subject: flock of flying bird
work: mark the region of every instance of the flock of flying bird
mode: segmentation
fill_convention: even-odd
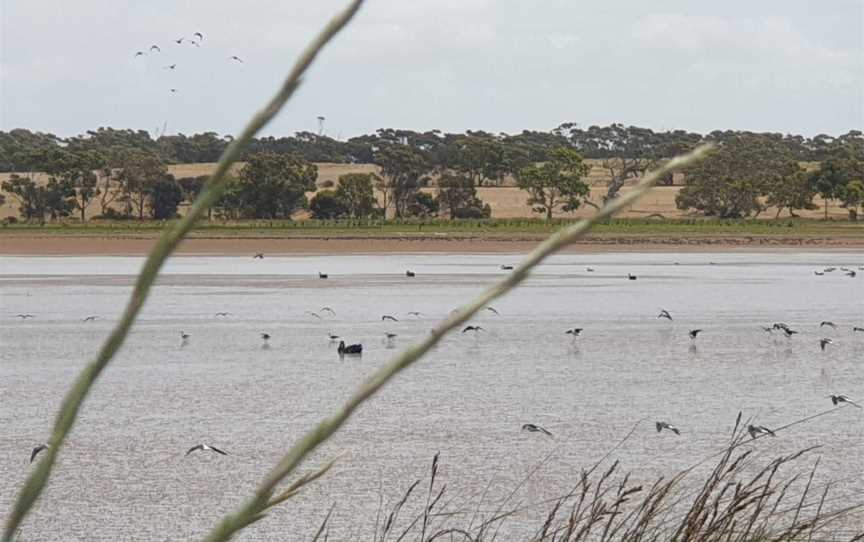
[[[332,344],[338,339],[337,353],[341,357],[362,355],[363,345],[359,343],[347,344],[340,336],[330,332],[328,336]],[[769,326],[760,326],[765,333],[782,332],[788,340],[799,333],[784,322],[777,322]],[[776,436],[772,430],[765,426],[748,424],[747,430],[751,438],[766,436]],[[849,405],[859,408],[863,407],[844,394],[829,394],[829,398],[835,406]],[[201,443],[187,449],[185,456],[197,451],[207,451],[223,455],[229,455],[224,451],[209,444]],[[657,433],[668,431],[677,435],[681,434],[680,429],[666,421],[659,420],[654,422]],[[551,437],[552,433],[542,426],[531,423],[522,424],[522,431],[544,434]],[[322,320],[321,314],[326,313],[335,317],[336,313],[333,308],[325,306],[317,311],[305,311],[308,315]],[[49,444],[45,443],[32,448],[30,459],[31,464],[41,452],[49,448]],[[466,325],[460,333],[485,331],[483,327],[476,325]],[[565,331],[575,341],[585,328],[572,328]],[[662,308],[656,318],[673,321],[672,313]],[[823,337],[818,341],[822,352],[833,343],[832,339]],[[191,335],[180,330],[181,347],[187,345]],[[695,341],[703,329],[690,329],[688,334],[691,341]],[[271,337],[270,333],[262,332],[260,336],[263,342],[263,348],[267,348]],[[398,317],[388,314],[383,314],[380,321],[400,322]],[[838,327],[833,321],[822,321],[819,325],[820,329],[827,327],[834,329]],[[500,312],[491,305],[482,309],[500,317]],[[848,276],[855,277],[856,271],[843,267],[839,268]],[[827,267],[822,271],[816,271],[816,276],[835,271],[835,267]],[[385,338],[389,342],[396,338],[397,334],[385,331]],[[227,318],[231,313],[222,311],[214,314],[218,318]],[[416,278],[416,272],[407,269],[404,275],[408,278]],[[91,315],[83,319],[84,322],[94,322],[99,316]],[[22,320],[33,318],[33,314],[16,314]],[[419,318],[423,314],[418,311],[410,311],[406,314]],[[852,333],[864,332],[864,327],[853,326]],[[500,270],[514,270],[512,265],[499,265]],[[318,271],[318,279],[329,279],[328,274]],[[256,253],[252,259],[264,259],[264,253]],[[636,280],[637,276],[627,273],[627,280]],[[594,272],[589,266],[585,271]]]
[[[204,35],[200,32],[193,32],[191,39],[184,36],[177,39],[171,40],[177,45],[181,45],[185,42],[195,47],[200,48],[201,44],[204,40]],[[152,44],[147,50],[139,50],[134,53],[133,58],[156,54],[162,55],[162,48],[156,44]],[[245,62],[237,55],[230,55],[227,60],[242,64]],[[175,71],[178,65],[176,62],[163,66],[163,69]],[[169,93],[176,93],[180,91],[176,88],[170,88]]]

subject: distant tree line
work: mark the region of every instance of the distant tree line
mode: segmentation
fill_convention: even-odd
[[[716,131],[704,136],[684,131],[659,132],[621,124],[583,129],[574,124],[564,124],[550,132],[529,132],[513,135],[469,131],[461,135],[386,129],[343,142],[302,131],[293,137],[256,139],[243,157],[245,163],[212,213],[223,219],[265,218],[284,219],[305,208],[316,218],[362,217],[366,216],[476,218],[490,217],[491,209],[477,195],[477,187],[499,185],[510,175],[527,194],[532,209],[550,219],[555,211],[571,212],[584,204],[598,206],[589,197],[587,158],[598,159],[610,178],[604,199],[615,198],[623,186],[663,161],[709,140],[720,148],[685,174],[686,184],[675,200],[680,208],[724,218],[756,216],[770,206],[794,215],[795,210],[812,208],[815,194],[849,208],[851,215],[863,204],[864,138],[859,130],[836,137],[820,135],[813,138],[734,131]],[[21,129],[0,133],[0,171],[18,171],[1,188],[18,202],[23,220],[52,220],[76,214],[84,221],[87,209],[95,204],[104,218],[164,219],[174,217],[181,202],[193,200],[206,182],[206,176],[176,179],[168,173],[168,163],[216,162],[231,138],[211,133],[152,137],[145,131],[101,129],[67,139]],[[377,174],[345,174],[332,189],[322,190],[308,202],[305,194],[316,189],[317,168],[312,162],[372,163],[380,166]],[[821,164],[815,172],[802,169],[801,161],[815,161]]]

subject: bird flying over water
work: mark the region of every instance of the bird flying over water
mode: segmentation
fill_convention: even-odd
[[[689,331],[689,336],[691,340],[695,340],[700,332],[702,332],[702,329],[694,329]]]
[[[172,93],[177,93],[178,91],[178,89],[174,88],[172,88],[168,90]]]
[[[661,309],[661,311],[657,318],[665,318],[669,320],[670,321],[674,320],[673,319],[668,311],[664,309]]]
[[[173,70],[176,68],[177,64],[172,64],[167,66],[166,66],[162,69],[168,69]]]
[[[784,323],[778,322],[779,323],[774,323],[772,326],[773,329],[790,329],[788,325]]]
[[[30,463],[32,463],[38,455],[40,453],[45,450],[49,448],[49,444],[40,444],[32,449],[30,457]]]
[[[209,445],[203,443],[192,447],[186,451],[185,455],[187,456],[191,453],[197,451],[211,451],[223,455],[227,456],[227,453],[219,449]]]
[[[422,313],[418,311],[409,311],[407,314],[412,316],[419,317],[423,314]]]
[[[90,322],[95,321],[98,317],[99,316],[92,315],[90,316],[88,316],[83,319],[84,322]]]
[[[485,306],[485,310],[489,311],[495,314],[496,315],[500,315],[499,311],[495,309],[495,308],[491,306],[487,306],[486,308]]]
[[[181,45],[185,38],[185,37],[182,37],[173,41],[176,43]]]
[[[830,328],[835,328],[837,327],[836,324],[830,321],[823,321],[820,323],[820,327],[827,326],[832,327]]]
[[[391,315],[383,315],[381,318],[382,321],[388,320],[396,322],[400,321],[395,317]]]
[[[318,314],[312,311],[305,311],[305,314],[307,314],[316,318],[321,319],[321,316]]]
[[[203,34],[199,32],[195,32],[193,35],[193,36],[200,38],[198,39],[203,41]]]
[[[134,55],[133,59],[134,58],[136,58],[140,56],[145,56],[143,55],[147,54],[142,51],[137,51]]]
[[[233,60],[238,62],[240,63],[244,63],[242,59],[235,55],[233,55],[227,58],[230,60]]]
[[[782,327],[784,328],[779,328],[783,331],[787,338],[791,338],[793,335],[798,333],[798,332],[787,327]]]
[[[759,436],[769,435],[775,438],[776,434],[768,428],[764,426],[758,426],[750,424],[747,428],[747,430],[753,440]]]
[[[256,253],[253,257],[253,259],[263,259],[264,257],[264,253],[258,252],[260,253]]]
[[[332,308],[328,307],[325,306],[320,309],[320,312],[328,312],[335,316],[336,313],[335,312]]]
[[[161,49],[157,44],[156,46],[155,44],[150,46],[149,51],[154,51],[154,50],[161,53]]]
[[[574,338],[580,335],[580,334],[583,330],[583,328],[573,328],[565,331],[565,334],[569,334],[573,335]]]
[[[34,316],[35,315],[27,313],[29,314],[17,314],[16,317],[23,320],[31,318],[34,318]]]
[[[849,404],[859,408],[863,408],[858,404],[845,395],[841,394],[835,395],[833,394],[829,396],[832,402],[835,406],[841,403]]]
[[[218,317],[226,317],[231,313],[227,312],[222,311],[224,312],[219,312],[215,313],[215,316]]]
[[[462,333],[464,333],[469,331],[473,331],[475,332],[483,330],[486,331],[480,326],[469,325],[464,328],[463,327]]]
[[[397,337],[397,334],[395,333],[389,332],[385,332],[385,335],[386,339],[391,340]]]
[[[552,436],[552,433],[540,426],[535,424],[529,423],[525,423],[527,424],[523,424],[521,430],[531,432],[539,432],[544,434],[548,436]]]
[[[667,422],[663,421],[656,421],[655,424],[656,431],[659,433],[665,429],[670,431],[677,435],[680,435],[680,430]]]
[[[819,341],[819,342],[821,350],[824,351],[827,345],[833,344],[832,340],[828,338],[824,338]]]
[[[814,271],[814,274],[818,276],[823,276],[824,274],[824,272],[816,271]]]

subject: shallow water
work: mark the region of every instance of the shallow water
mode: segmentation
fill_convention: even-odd
[[[831,409],[827,393],[838,392],[864,399],[864,333],[852,333],[852,326],[864,326],[864,271],[852,279],[837,271],[816,277],[812,271],[831,265],[858,268],[864,261],[862,253],[773,253],[721,254],[626,253],[557,256],[539,268],[524,286],[493,304],[500,316],[486,310],[473,321],[486,331],[452,335],[365,406],[302,467],[304,472],[338,456],[332,472],[238,537],[242,540],[310,540],[332,504],[331,539],[371,539],[378,509],[389,511],[415,479],[426,480],[432,455],[441,452],[440,482],[467,515],[450,523],[466,525],[475,508],[489,516],[509,492],[519,487],[508,505],[530,504],[563,494],[578,481],[578,471],[605,456],[637,423],[635,432],[610,455],[646,481],[670,475],[723,448],[739,411],[773,428]],[[92,392],[60,458],[52,481],[23,529],[22,540],[197,540],[225,513],[238,506],[286,449],[325,414],[333,412],[363,380],[401,348],[421,338],[455,307],[504,274],[497,266],[518,263],[520,255],[430,255],[267,257],[176,257],[168,263],[131,336]],[[126,257],[3,257],[0,269],[0,516],[5,516],[27,473],[30,448],[47,439],[61,397],[119,318],[142,259]],[[859,409],[844,407],[752,444],[763,460],[808,446],[822,446],[801,462],[802,473],[821,457],[816,483],[834,480],[833,505],[864,501],[864,416]],[[549,505],[521,511],[506,521],[499,536],[518,538],[535,532],[544,521]],[[329,331],[365,346],[362,358],[338,359]],[[781,320],[801,332],[791,339],[764,333],[759,327]],[[199,452],[184,458],[185,449],[201,441],[228,451],[228,457]],[[654,432],[653,420],[665,419],[681,428],[682,436]],[[554,437],[519,431],[526,421],[547,427]],[[859,527],[854,520],[834,526],[836,535]],[[562,332],[571,327],[585,328],[575,342]],[[673,313],[673,323],[656,317],[661,307]],[[692,344],[686,333],[695,327],[705,330]],[[817,341],[824,336],[835,340],[823,353]],[[273,335],[268,348],[262,348],[261,331]],[[330,306],[337,315],[308,313]],[[818,327],[821,320],[835,321],[838,328]],[[398,322],[381,321],[382,314],[396,315]],[[385,331],[399,335],[390,343],[384,339]],[[402,529],[413,516],[403,513]],[[182,345],[180,331],[191,335]]]

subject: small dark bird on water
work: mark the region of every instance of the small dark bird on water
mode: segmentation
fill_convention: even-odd
[[[659,433],[665,429],[670,431],[677,435],[680,435],[680,430],[674,426],[664,421],[656,421],[655,424],[656,431]]]
[[[523,424],[521,430],[531,432],[537,432],[542,433],[548,436],[552,436],[552,433],[540,426],[535,424],[529,423],[525,423],[527,424]]]
[[[856,271],[851,270],[844,273],[848,276],[852,278],[856,277]]]
[[[229,455],[227,453],[215,447],[203,443],[192,447],[186,451],[185,455],[187,456],[191,453],[197,451],[211,451],[225,456]]]
[[[861,406],[852,400],[848,396],[841,394],[835,395],[833,394],[829,396],[833,404],[836,406],[842,403],[852,405],[858,408],[862,408]]]
[[[758,426],[750,424],[747,428],[747,430],[751,437],[751,439],[755,439],[759,436],[769,435],[776,438],[776,434],[768,428],[764,426]]]
[[[261,252],[257,253],[253,256],[253,259],[263,259],[264,257],[264,253],[259,253]]]
[[[397,337],[397,334],[395,333],[389,332],[385,332],[385,335],[386,339],[391,340]]]
[[[331,332],[327,334],[329,335],[328,336],[331,341],[335,341],[335,340],[340,338],[340,336],[336,335]]]
[[[772,326],[773,329],[790,329],[788,325],[784,323],[774,323]]]
[[[383,315],[381,318],[382,321],[388,320],[396,322],[400,321],[395,317],[390,315]]]
[[[637,280],[637,276],[636,276],[632,274],[628,273],[627,277],[629,281],[630,280]]]
[[[261,333],[260,335],[264,342],[266,343],[271,337],[271,335],[267,333]]]
[[[319,271],[318,273],[319,279],[328,279],[328,274],[324,273],[322,273]]]
[[[833,344],[832,340],[828,338],[824,338],[819,341],[819,342],[821,350],[823,351],[825,350],[827,345]]]
[[[587,267],[586,270],[586,272],[594,272],[594,269],[590,267]]]
[[[170,90],[169,88],[169,92],[174,93],[180,92],[175,88],[171,88]]]
[[[574,338],[580,335],[580,334],[583,330],[583,328],[573,328],[565,331],[565,334],[569,334],[573,335]]]
[[[698,334],[703,331],[700,329],[695,329],[690,331],[689,332],[689,336],[691,340],[695,340],[696,339]]]
[[[824,272],[816,271],[814,271],[814,274],[818,276],[823,276],[824,274]]]
[[[362,350],[363,348],[361,344],[356,344],[346,345],[344,341],[340,341],[339,345],[337,350],[340,356],[345,355],[357,355],[362,354]]]
[[[30,457],[30,463],[32,463],[38,455],[40,453],[45,450],[49,448],[49,444],[40,444],[32,449]]]
[[[182,44],[185,38],[183,37],[180,38],[173,41],[178,44]]]
[[[134,54],[134,58],[136,58],[140,56],[145,56],[143,55],[147,54],[142,51],[138,51]]]
[[[464,328],[463,327],[462,333],[469,332],[467,331],[472,331],[476,332],[481,330],[486,331],[480,326],[469,325]]]
[[[406,277],[415,277],[415,272],[411,271],[412,270],[407,270],[405,274],[406,274]]]
[[[190,335],[182,331],[180,331],[181,341],[187,341],[190,337]]]
[[[514,266],[510,265],[500,265],[500,269],[503,270],[513,270],[514,268]]]
[[[412,316],[419,317],[423,314],[422,313],[418,311],[409,311],[407,314]]]
[[[864,332],[864,327],[857,327],[857,326],[852,328],[853,332]]]
[[[661,311],[657,318],[665,318],[669,320],[670,321],[674,320],[673,319],[668,311],[664,309],[661,309]]]
[[[820,323],[820,327],[827,326],[832,327],[830,328],[835,328],[837,327],[836,324],[830,321],[823,321]]]
[[[164,69],[168,69],[173,70],[176,68],[177,64],[170,64],[172,65],[165,66]]]

